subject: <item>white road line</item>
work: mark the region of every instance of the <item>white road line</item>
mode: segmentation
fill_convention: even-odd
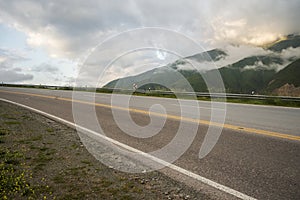
[[[35,112],[52,119],[67,125],[72,128],[77,129],[75,128],[82,130],[83,132],[87,132],[107,141],[124,148],[128,150],[139,154],[158,163],[168,167],[169,168],[192,178],[208,185],[229,194],[244,200],[256,200],[256,199],[233,189],[218,183],[206,178],[185,169],[180,167],[153,156],[147,153],[134,148],[118,141],[96,132],[81,126],[53,115],[34,108],[15,102],[6,99],[0,98],[0,101],[2,101],[16,105],[27,109]]]

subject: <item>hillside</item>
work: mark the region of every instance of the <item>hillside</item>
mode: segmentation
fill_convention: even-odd
[[[271,80],[266,89],[267,91],[279,94],[282,94],[283,92],[290,93],[288,94],[294,96],[294,93],[298,93],[300,86],[300,59],[298,59],[290,64],[286,67],[273,76],[272,80]]]
[[[182,75],[190,81],[191,85],[199,90],[205,90],[205,83],[203,87],[204,82],[200,80],[201,83],[198,83],[199,75],[195,75],[194,71],[191,69],[191,65],[188,61],[192,61],[200,63],[203,62],[217,61],[227,56],[226,52],[222,50],[218,49],[214,49],[209,51],[197,54],[178,60],[163,67],[153,69],[143,73],[135,76],[131,76],[119,79],[114,80],[106,84],[103,88],[113,88],[132,89],[134,83],[143,89],[145,88],[144,84],[148,84],[146,88],[167,90],[167,87],[175,89],[183,90],[187,90],[186,86],[186,82],[182,82],[183,78],[180,76]],[[161,85],[167,86],[165,87],[161,87]]]
[[[273,64],[283,64],[283,62],[284,62],[282,58],[274,56],[275,55],[266,55],[264,56],[253,56],[245,58],[235,63],[231,64],[231,67],[236,68],[243,68],[247,66],[252,66],[258,63],[259,61],[262,65],[269,66]]]
[[[156,89],[162,89],[156,87],[154,83],[157,83],[165,86],[171,89],[182,91],[190,91],[187,87],[186,79],[190,84],[195,92],[207,92],[208,90],[202,76],[212,77],[216,70],[212,70],[202,73],[202,75],[194,70],[177,69],[177,65],[183,63],[178,61],[166,66],[147,71],[147,72],[134,76],[127,77],[115,80],[110,82],[103,87],[108,88],[115,88],[132,89],[133,84],[140,86],[147,84],[147,88]],[[226,91],[234,93],[251,93],[251,91],[262,91],[272,79],[276,72],[273,68],[259,67],[256,70],[244,69],[248,66],[252,65],[256,62],[260,61],[264,64],[269,64],[280,63],[283,61],[279,58],[265,57],[249,57],[227,66],[220,68],[219,71],[223,79]],[[215,92],[217,92],[221,89],[214,88]]]

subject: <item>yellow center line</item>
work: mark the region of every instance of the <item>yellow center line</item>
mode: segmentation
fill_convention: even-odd
[[[174,115],[157,113],[144,110],[123,107],[106,104],[89,102],[78,100],[73,100],[73,99],[54,96],[45,95],[30,93],[20,92],[8,91],[0,90],[0,92],[24,95],[32,96],[51,99],[73,102],[101,107],[121,110],[128,111],[141,114],[149,115],[149,114],[154,116],[163,117],[170,119],[189,122],[207,125],[218,126],[216,127],[221,127],[232,130],[245,132],[274,137],[297,141],[300,141],[300,136],[291,135],[287,134],[270,131],[257,129],[253,128],[243,127],[229,124],[225,124],[219,123],[203,120],[190,118]]]

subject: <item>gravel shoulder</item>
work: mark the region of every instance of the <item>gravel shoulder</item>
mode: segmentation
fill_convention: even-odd
[[[45,117],[22,108],[4,102],[0,102],[0,170],[1,176],[0,195],[0,199],[211,199],[210,197],[180,182],[176,181],[158,171],[138,174],[128,174],[109,168],[98,161],[86,150],[75,130]]]

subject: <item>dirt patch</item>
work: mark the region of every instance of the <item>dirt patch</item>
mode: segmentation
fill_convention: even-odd
[[[85,148],[82,144],[77,134],[73,129],[25,109],[4,102],[0,102],[0,177],[1,181],[0,190],[0,198],[3,199],[208,199],[208,197],[189,187],[166,176],[159,172],[154,172],[138,174],[129,174],[117,171],[107,167],[95,159]]]

